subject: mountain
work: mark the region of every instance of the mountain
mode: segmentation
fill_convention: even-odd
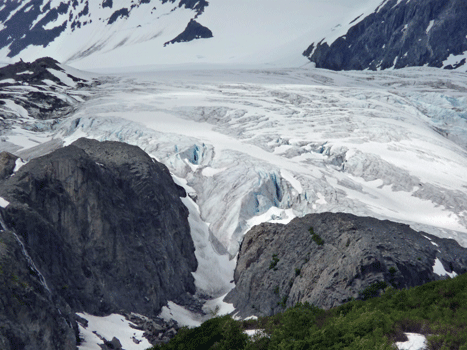
[[[386,221],[340,213],[307,214],[301,218],[296,218],[286,225],[266,223],[256,226],[247,233],[240,248],[235,274],[235,287],[227,296],[225,300],[233,303],[240,317],[272,315],[299,303],[308,303],[321,308],[327,309],[338,306],[352,299],[369,298],[389,286],[399,289],[417,286],[448,276],[453,277],[467,272],[467,249],[461,247],[453,240],[441,239],[422,232],[417,232],[404,225]]]
[[[7,44],[0,52],[2,62],[15,62],[0,69],[0,145],[1,182],[9,185],[0,192],[0,211],[10,213],[4,230],[11,249],[3,255],[10,264],[21,251],[19,270],[7,270],[18,277],[29,269],[27,254],[39,272],[23,278],[27,285],[42,285],[41,275],[62,304],[72,328],[56,324],[57,314],[51,311],[43,322],[61,334],[59,339],[83,339],[79,349],[86,350],[113,341],[114,348],[128,340],[132,348],[141,349],[146,345],[142,332],[151,333],[149,339],[160,341],[174,334],[178,325],[195,326],[215,314],[246,312],[241,305],[224,302],[225,296],[242,280],[233,274],[245,234],[263,222],[287,224],[295,218],[319,213],[352,214],[364,221],[389,220],[388,226],[409,225],[400,232],[415,235],[411,230],[425,232],[428,238],[452,239],[467,248],[467,118],[465,65],[455,70],[421,67],[379,71],[333,71],[315,68],[302,53],[307,46],[324,38],[329,45],[353,26],[390,3],[372,0],[320,2],[312,0],[281,1],[213,0],[208,3],[174,1],[102,1],[85,3],[50,0],[30,2],[3,2],[1,35],[13,30],[15,22],[32,11],[30,26],[47,38],[43,31],[66,28],[46,44],[33,45],[22,37],[2,36]],[[146,265],[160,280],[153,290],[146,277],[133,298],[125,299],[116,287],[147,268],[143,263],[111,264],[98,269],[101,260],[84,259],[85,265],[76,263],[89,247],[67,241],[77,234],[86,237],[88,217],[100,216],[104,227],[124,238],[124,227],[138,240],[128,242],[124,260],[140,254],[138,249],[159,251],[158,245],[142,244],[140,226],[160,235],[152,200],[145,197],[155,185],[141,186],[137,163],[130,170],[106,165],[106,156],[87,149],[91,139],[104,143],[110,149],[120,149],[120,143],[135,146],[146,153],[133,156],[151,169],[154,163],[163,170],[164,186],[173,191],[160,210],[176,209],[183,242],[172,236],[163,254],[178,250],[173,266],[181,266],[181,276],[168,270],[167,280],[152,269],[151,254]],[[63,175],[59,162],[82,164],[93,174],[103,172],[102,185],[80,179],[81,167],[62,170],[78,183],[103,195],[104,204],[88,212],[79,206],[96,197],[71,190],[66,178],[50,182],[51,176]],[[38,219],[56,238],[61,231],[65,244],[55,249],[58,256],[30,249],[36,243],[22,240],[36,237],[28,225]],[[40,208],[40,184],[17,183],[21,169],[42,179],[51,196],[45,196],[49,214]],[[424,258],[424,270],[432,279],[435,257],[430,249]],[[90,269],[98,279],[83,284],[87,289],[82,291],[72,277],[80,279]],[[25,296],[29,289],[14,278],[9,278],[7,286]],[[39,304],[53,310],[42,287],[42,294],[33,295]],[[86,292],[95,287],[104,307]],[[17,240],[12,229],[25,227],[26,233]],[[56,268],[62,260],[72,269],[69,273]],[[17,332],[23,344],[36,337]],[[14,57],[7,57],[15,45],[24,46]],[[277,307],[276,294],[267,297]],[[69,66],[94,70],[90,74]],[[273,251],[261,261],[271,262]],[[175,291],[167,289],[173,277]],[[73,216],[83,220],[72,226]],[[8,320],[21,324],[14,314]],[[140,225],[139,216],[151,227]],[[5,303],[15,301],[11,293]],[[142,295],[150,293],[149,303]],[[57,14],[61,6],[67,13]],[[95,152],[104,159],[96,161]],[[431,249],[430,242],[419,237]],[[326,242],[332,241],[319,232]],[[401,1],[399,7],[411,4]]]
[[[309,62],[305,56],[319,67],[337,70],[362,69],[382,69],[424,65],[466,70],[462,63],[466,51],[465,4],[460,0],[425,1],[417,0],[338,0],[328,3],[318,0],[296,0],[292,3],[282,0],[235,1],[227,0],[196,1],[188,0],[77,0],[71,1],[49,0],[6,0],[0,7],[0,62],[13,63],[19,60],[33,61],[46,55],[77,68],[90,70],[142,66],[214,66],[231,67],[237,65],[256,67],[265,65],[279,67],[298,67]]]
[[[17,169],[15,156],[2,153],[2,159],[13,159],[2,170],[8,176],[0,182],[0,194],[3,204],[0,208],[2,236],[6,240],[0,257],[2,264],[2,307],[0,318],[9,327],[2,327],[0,334],[3,349],[21,349],[33,346],[48,349],[74,349],[79,338],[77,321],[85,322],[76,316],[77,312],[103,316],[115,313],[135,313],[155,319],[170,299],[182,305],[194,305],[195,286],[192,272],[196,271],[197,265],[188,219],[188,211],[179,198],[186,196],[185,191],[174,183],[166,167],[154,160],[137,147],[121,143],[79,139],[71,145],[34,159]]]
[[[335,70],[361,70],[368,69],[373,70],[419,66],[439,67],[446,69],[467,69],[465,65],[467,57],[467,25],[465,19],[467,15],[467,4],[461,0],[385,0],[369,15],[361,15],[349,23],[350,28],[341,36],[332,40],[325,38],[318,42],[312,43],[304,53],[317,67]]]

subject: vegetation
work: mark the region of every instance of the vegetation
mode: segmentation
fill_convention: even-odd
[[[312,236],[313,241],[319,245],[324,245],[324,241],[319,235],[315,233],[313,227],[311,227],[310,226],[309,231]]]
[[[272,269],[277,270],[276,266],[280,259],[277,256],[277,254],[273,254],[272,257],[272,259],[270,263],[269,269]]]
[[[374,283],[366,288],[364,290],[360,292],[360,298],[364,300],[365,300],[378,296],[381,290],[383,290],[388,286],[386,282],[382,281],[380,281]]]
[[[398,290],[388,287],[382,291],[378,285],[374,288],[381,296],[364,300],[354,300],[343,305],[326,311],[308,304],[298,304],[282,313],[269,317],[263,317],[256,320],[234,321],[228,316],[213,318],[196,329],[182,329],[172,341],[165,345],[153,347],[160,350],[177,349],[246,349],[273,350],[332,349],[394,349],[394,342],[406,340],[404,332],[415,332],[427,336],[429,350],[467,350],[467,277],[467,273],[452,279],[434,282],[407,290]],[[250,339],[242,332],[248,329],[262,329],[264,333]]]

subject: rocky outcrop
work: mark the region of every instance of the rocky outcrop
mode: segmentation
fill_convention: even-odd
[[[353,70],[399,68],[417,66],[443,67],[443,62],[451,55],[460,55],[467,51],[467,7],[464,0],[386,0],[372,14],[362,19],[356,19],[356,24],[351,27],[345,35],[328,44],[325,39],[318,43],[311,44],[303,54],[316,64],[316,67],[337,70]],[[465,58],[461,57],[458,61],[454,60],[452,64],[446,64],[445,68],[451,69],[456,68],[465,64]]]
[[[183,42],[188,42],[196,39],[205,38],[210,38],[214,36],[209,28],[203,26],[199,23],[193,19],[191,19],[184,31],[172,40],[165,43],[164,46],[171,44]]]
[[[75,76],[64,70],[55,59],[47,57],[37,59],[33,62],[24,62],[22,61],[0,68],[0,119],[3,123],[9,119],[15,119],[22,118],[24,123],[25,117],[24,112],[30,117],[41,120],[56,119],[67,115],[73,112],[79,102],[83,101],[83,97],[70,96],[67,92],[72,85],[75,88],[80,88],[92,85],[91,80],[86,80]],[[16,108],[11,108],[11,103],[4,105],[8,100],[21,107],[26,111],[20,111]],[[44,126],[35,125],[31,130],[37,130]],[[0,129],[1,136],[3,129],[9,127],[8,123]]]
[[[13,172],[16,164],[16,159],[19,159],[16,156],[8,152],[1,152],[0,155],[0,180],[3,180],[10,176]]]
[[[300,302],[309,302],[319,307],[328,308],[339,305],[353,298],[365,298],[377,295],[381,289],[391,286],[398,288],[407,288],[445,277],[435,273],[433,266],[438,263],[442,264],[446,272],[460,274],[467,271],[467,249],[460,247],[455,240],[443,239],[424,233],[420,233],[403,224],[340,213],[323,213],[321,214],[309,214],[302,218],[296,218],[286,225],[265,223],[254,227],[247,233],[241,246],[234,276],[236,287],[226,296],[225,301],[233,303],[240,316],[258,315],[271,315]]]
[[[180,304],[187,304],[195,292],[193,273],[198,268],[188,222],[188,211],[181,201],[179,196],[185,196],[185,191],[174,183],[167,168],[154,160],[137,147],[117,142],[99,142],[94,140],[80,139],[69,146],[42,157],[33,159],[8,178],[0,183],[0,196],[10,203],[6,208],[0,208],[5,226],[20,237],[28,253],[50,290],[51,300],[61,300],[74,312],[84,312],[95,315],[106,315],[111,313],[134,312],[150,317],[156,316],[169,299]]]
[[[39,276],[25,256],[22,248],[11,231],[4,230],[0,224],[0,349],[5,350],[40,349],[75,350],[78,337],[78,329],[69,308],[64,307],[58,300],[53,301],[51,295],[44,286]]]

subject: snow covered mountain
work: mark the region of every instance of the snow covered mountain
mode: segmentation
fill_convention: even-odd
[[[405,0],[338,0],[330,2],[319,0],[258,0],[253,2],[245,0],[104,0],[86,0],[4,0],[0,6],[0,62],[11,63],[21,58],[27,61],[49,56],[77,68],[90,70],[100,68],[151,65],[241,65],[255,66],[267,64],[278,67],[297,67],[308,62],[307,57],[319,67],[334,69],[371,69],[426,65],[440,67],[461,68],[467,47],[465,20],[465,5],[462,0],[425,1]]]
[[[0,61],[4,63],[34,60],[45,55],[58,59],[62,64],[46,59],[31,64],[22,62],[0,77],[0,150],[14,153],[26,162],[84,137],[100,140],[121,141],[138,146],[168,167],[176,183],[184,187],[189,196],[181,200],[190,212],[189,220],[198,266],[194,276],[197,292],[209,299],[204,306],[206,313],[234,311],[232,305],[222,302],[223,296],[231,290],[236,256],[245,233],[260,222],[286,222],[309,213],[341,212],[401,222],[440,237],[454,239],[467,248],[467,76],[464,71],[462,47],[441,64],[459,69],[453,71],[424,67],[376,72],[336,72],[314,68],[307,57],[316,63],[319,52],[339,57],[339,46],[347,32],[362,34],[351,36],[356,43],[365,40],[367,34],[358,32],[373,18],[387,20],[400,15],[416,1],[347,0],[325,1],[318,0],[270,1],[225,0],[197,1],[175,0],[119,0],[85,1],[33,0],[27,1],[5,0],[0,7]],[[204,318],[170,301],[160,316],[188,325],[198,325]],[[442,22],[427,15],[423,20],[423,39],[409,24],[405,37],[430,42],[432,33],[443,30]],[[401,41],[394,40],[391,53],[380,66],[364,57],[362,69],[402,67],[404,52],[392,56]],[[301,53],[311,42],[315,43],[305,58]],[[376,45],[371,50],[376,55],[382,52]],[[90,70],[98,73],[85,73],[74,68]],[[0,197],[0,206],[8,206]]]
[[[53,0],[6,0],[0,7],[0,61],[12,63],[22,59],[32,61],[40,57],[49,56],[80,69],[90,69],[129,66],[186,64],[249,65],[269,64],[283,66],[298,66],[308,62],[302,53],[309,43],[333,32],[335,26],[343,25],[359,15],[364,8],[373,11],[382,0],[336,0],[331,3],[320,0],[296,0],[292,2],[281,0],[260,0],[256,1],[236,0],[189,1],[185,0],[101,0],[97,1],[81,0],[67,1]],[[175,39],[181,43],[170,44]]]

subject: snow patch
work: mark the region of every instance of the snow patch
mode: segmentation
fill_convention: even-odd
[[[459,64],[463,59],[467,60],[467,52],[465,52],[459,55],[450,54],[446,60],[444,61],[443,62],[443,68],[447,66],[452,65],[453,66]],[[458,71],[467,72],[467,63],[456,70]]]
[[[209,315],[216,316],[220,316],[232,313],[235,309],[233,305],[234,304],[227,303],[223,301],[223,300],[227,294],[215,299],[209,300],[203,305],[203,311],[207,313]]]
[[[453,271],[453,272],[450,273],[446,271],[441,261],[440,261],[437,257],[433,266],[433,272],[438,275],[441,276],[448,276],[452,278],[453,278],[457,276],[457,273]]]
[[[426,29],[426,33],[427,35],[433,26],[435,21],[433,20],[432,19],[429,23],[428,27]]]
[[[169,301],[167,306],[164,306],[161,313],[157,316],[167,321],[174,320],[181,326],[193,327],[197,327],[201,325],[206,319],[206,317],[192,312],[181,306],[171,301]]]
[[[245,330],[244,333],[248,335],[250,337],[256,337],[254,336],[265,337],[269,335],[266,333],[265,333],[264,329],[252,329],[250,330]]]
[[[3,198],[1,196],[0,199],[0,207],[5,208],[9,205],[9,202]]]
[[[56,70],[51,68],[47,68],[48,71],[59,79],[62,83],[71,87],[75,87],[76,85],[76,83],[65,73],[61,71]]]
[[[0,80],[0,84],[15,84],[16,82],[16,80],[11,78],[7,78],[9,79],[4,79]]]
[[[260,215],[255,216],[251,218],[247,221],[247,225],[248,229],[244,232],[246,232],[254,226],[258,225],[264,222],[277,223],[285,224],[289,223],[292,219],[296,217],[292,209],[282,209],[275,207],[271,207],[268,211]]]
[[[103,337],[110,342],[115,336],[122,343],[122,348],[126,350],[145,350],[152,346],[143,335],[144,331],[137,330],[131,327],[132,323],[126,320],[123,315],[114,314],[104,317],[93,316],[85,313],[77,313],[77,315],[87,320],[89,325],[86,328],[79,324],[80,335],[85,341],[77,348],[80,350],[101,350],[101,347],[97,344],[103,344],[103,340],[99,337]]]
[[[397,342],[396,345],[398,349],[399,350],[422,350],[426,349],[427,341],[425,336],[420,334],[412,333],[405,333],[409,339],[405,342]]]
[[[23,166],[29,162],[22,160],[24,159],[19,158],[17,160],[16,158],[14,172],[15,173]]]

